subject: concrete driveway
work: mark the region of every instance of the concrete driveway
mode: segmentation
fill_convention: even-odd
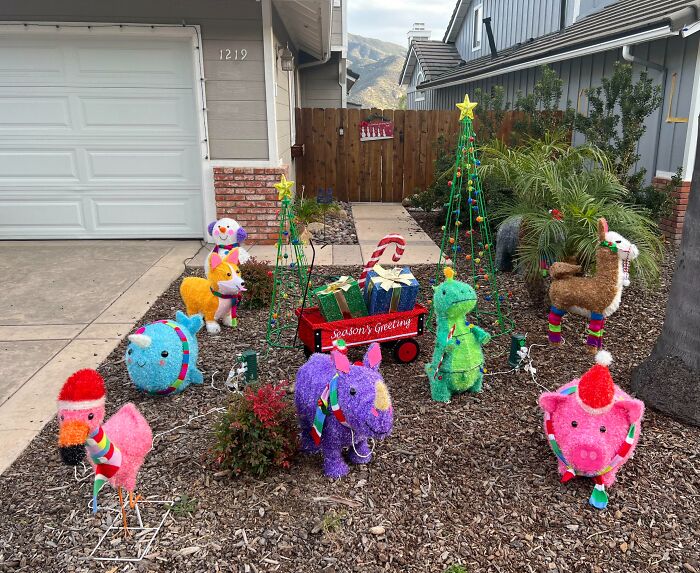
[[[183,261],[197,253],[201,245],[199,241],[169,241],[165,240],[111,241],[46,241],[0,242],[0,352],[3,358],[0,362],[0,473],[5,470],[55,413],[57,393],[66,378],[77,369],[96,367],[130,331],[155,300],[184,269]]]

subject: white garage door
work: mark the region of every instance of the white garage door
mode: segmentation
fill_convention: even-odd
[[[92,33],[77,33],[64,29],[54,34],[30,33],[0,35],[0,239],[192,237],[202,235],[201,166],[191,40],[106,34],[95,29]]]

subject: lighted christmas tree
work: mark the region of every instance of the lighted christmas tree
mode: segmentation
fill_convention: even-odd
[[[307,264],[302,244],[297,230],[292,189],[295,182],[287,181],[283,174],[280,181],[274,185],[278,191],[278,198],[281,203],[278,217],[279,225],[275,266],[273,273],[273,285],[266,337],[271,346],[281,348],[292,348],[295,343],[297,324],[295,309],[303,307],[303,300],[307,290],[309,277]]]
[[[446,214],[435,282],[439,282],[443,274],[443,267],[450,266],[456,271],[458,279],[470,283],[479,297],[474,312],[475,322],[495,336],[506,334],[514,329],[514,322],[509,317],[509,293],[500,293],[494,261],[494,247],[490,231],[485,198],[477,169],[480,164],[476,149],[476,137],[473,129],[474,109],[477,105],[465,95],[464,101],[459,104],[461,129],[455,155],[455,165],[452,180],[448,182],[450,192],[448,201],[445,205]]]

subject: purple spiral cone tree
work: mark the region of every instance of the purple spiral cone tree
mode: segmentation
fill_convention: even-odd
[[[314,354],[297,372],[295,388],[295,403],[301,431],[302,449],[309,453],[322,452],[324,461],[324,473],[330,478],[338,478],[347,474],[349,469],[342,450],[347,449],[347,461],[358,465],[371,462],[372,452],[368,443],[369,438],[381,440],[390,434],[393,424],[393,411],[388,390],[378,370],[381,360],[380,344],[374,343],[369,347],[361,365],[351,365],[346,355],[336,349],[330,354]]]

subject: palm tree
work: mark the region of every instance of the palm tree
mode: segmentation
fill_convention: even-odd
[[[647,285],[654,284],[658,278],[662,247],[657,226],[643,209],[628,202],[629,193],[616,177],[614,170],[604,153],[594,146],[586,145],[573,147],[560,136],[547,134],[542,140],[532,140],[520,147],[509,147],[498,141],[482,149],[481,175],[490,189],[510,189],[511,199],[503,203],[493,214],[497,219],[522,220],[521,234],[517,255],[517,263],[529,284],[541,281],[540,261],[574,260],[585,269],[594,264],[597,241],[597,219],[602,217],[606,218],[611,228],[639,246],[640,255],[631,269],[641,282]],[[550,211],[558,211],[558,217],[553,217]]]
[[[663,328],[648,359],[638,366],[632,374],[632,390],[648,405],[681,421],[700,426],[700,292],[697,287],[700,280],[700,152],[696,158],[679,255],[667,305]]]

